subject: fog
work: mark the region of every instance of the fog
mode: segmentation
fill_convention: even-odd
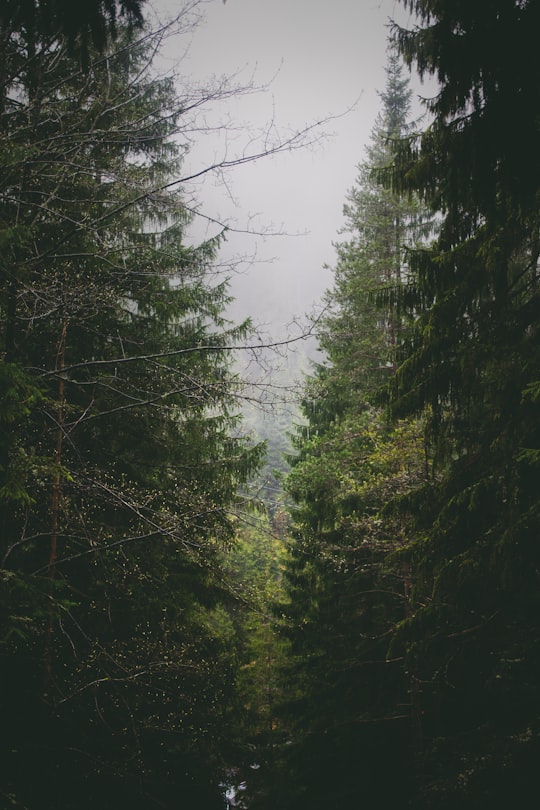
[[[391,18],[407,26],[412,21],[401,5],[393,0],[221,0],[198,5],[205,17],[193,32],[187,53],[185,40],[168,51],[171,61],[182,55],[180,75],[203,82],[214,76],[235,76],[238,83],[265,86],[265,90],[209,106],[204,123],[211,127],[223,125],[219,132],[196,139],[188,157],[189,170],[194,172],[224,156],[224,137],[227,142],[227,155],[240,154],[248,142],[271,123],[275,131],[289,132],[323,120],[312,146],[233,168],[223,177],[209,174],[194,188],[203,216],[196,225],[196,234],[216,232],[215,220],[232,228],[220,253],[221,261],[232,269],[232,292],[236,301],[230,312],[236,319],[250,315],[257,324],[266,325],[277,338],[286,332],[288,323],[319,305],[322,294],[332,281],[328,266],[334,262],[333,242],[338,238],[346,192],[352,186],[379,107],[378,91],[384,89],[387,40]],[[174,0],[159,0],[157,8],[175,10]]]

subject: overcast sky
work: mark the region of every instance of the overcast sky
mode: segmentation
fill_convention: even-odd
[[[236,75],[239,83],[269,84],[266,92],[233,100],[208,111],[211,124],[228,116],[241,124],[233,137],[233,150],[240,148],[259,127],[272,120],[281,131],[302,129],[307,124],[335,116],[321,129],[333,135],[311,149],[295,151],[236,168],[229,173],[227,189],[210,176],[196,191],[206,215],[229,222],[241,230],[247,227],[304,235],[279,236],[255,239],[247,235],[231,234],[221,253],[224,260],[257,252],[256,262],[244,264],[242,275],[232,282],[237,303],[234,316],[251,314],[257,323],[272,323],[272,331],[278,334],[289,321],[311,309],[331,282],[331,274],[323,267],[334,262],[332,242],[339,238],[345,194],[353,183],[380,104],[377,92],[384,88],[387,38],[390,18],[408,26],[410,17],[396,0],[225,0],[210,1],[200,4],[205,17],[192,36],[188,54],[182,59],[180,73],[201,82],[214,75]],[[189,158],[193,171],[221,154],[212,139],[201,139]],[[169,45],[170,59],[183,52],[185,44]],[[175,0],[153,0],[157,8],[175,7]],[[417,79],[414,88],[422,92]]]

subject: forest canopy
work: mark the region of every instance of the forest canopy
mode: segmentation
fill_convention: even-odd
[[[264,445],[249,436],[241,417],[243,384],[234,353],[262,346],[249,321],[235,325],[228,319],[229,287],[216,265],[226,230],[197,244],[188,235],[196,211],[184,162],[198,112],[209,98],[230,98],[239,89],[225,79],[210,87],[177,83],[152,68],[167,27],[152,30],[138,1],[2,3],[0,14],[0,710],[2,717],[0,807],[20,810],[150,808],[344,810],[361,805],[422,810],[495,810],[531,801],[540,746],[539,545],[539,174],[539,4],[530,0],[402,0],[418,21],[411,29],[393,25],[379,114],[347,198],[323,315],[314,323],[321,357],[305,380],[286,473],[278,456],[287,428],[280,422],[267,456],[280,467],[281,494],[265,507]],[[296,148],[318,136],[311,126],[281,138],[271,123],[262,151],[254,137],[240,155],[200,169],[202,175]],[[413,120],[407,67],[439,81],[423,120]],[[181,10],[176,23],[188,33],[197,1]]]
[[[169,806],[180,793],[208,807],[222,806],[219,786],[234,666],[229,650],[233,627],[224,606],[234,600],[222,578],[221,558],[234,539],[233,516],[237,491],[259,463],[262,447],[237,433],[239,381],[231,366],[230,349],[246,339],[249,324],[231,325],[223,313],[228,300],[226,280],[215,276],[214,263],[221,236],[193,247],[184,236],[191,217],[179,182],[183,163],[182,129],[190,124],[172,79],[154,76],[151,62],[164,30],[139,34],[123,25],[105,51],[91,51],[87,69],[80,71],[68,37],[17,26],[3,29],[7,44],[0,116],[2,179],[0,202],[1,275],[0,519],[2,530],[2,629],[3,805],[21,807]]]
[[[330,310],[319,339],[327,357],[307,382],[303,406],[306,423],[297,430],[292,470],[285,485],[295,502],[281,617],[292,652],[286,677],[298,687],[283,711],[292,731],[281,765],[290,807],[347,808],[357,803],[437,809],[500,807],[523,802],[533,788],[539,746],[538,637],[538,367],[539,185],[538,181],[539,57],[533,39],[539,23],[538,3],[503,0],[487,4],[479,2],[406,2],[419,19],[417,28],[392,27],[395,46],[406,64],[438,79],[440,89],[426,103],[431,122],[421,131],[407,121],[407,93],[394,56],[389,59],[395,75],[381,96],[382,113],[345,210],[349,240],[338,243],[333,286],[326,295]]]

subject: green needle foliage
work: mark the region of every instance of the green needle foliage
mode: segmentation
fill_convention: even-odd
[[[418,29],[394,31],[405,61],[440,79],[441,89],[428,104],[434,123],[419,137],[402,142],[391,178],[393,187],[421,195],[441,219],[440,235],[431,248],[412,254],[412,281],[401,300],[415,320],[392,387],[392,411],[397,416],[425,413],[442,477],[409,504],[424,534],[411,551],[417,587],[417,607],[400,632],[396,646],[420,669],[424,743],[422,807],[501,807],[526,801],[536,779],[532,763],[539,751],[538,543],[539,517],[538,440],[538,352],[539,164],[537,155],[540,97],[537,79],[540,66],[535,36],[540,19],[538,2],[499,0],[492,2],[406,2],[421,18]]]
[[[338,244],[334,286],[327,294],[328,311],[322,323],[320,344],[327,357],[307,384],[303,409],[307,422],[293,438],[295,453],[285,487],[294,501],[292,535],[285,575],[287,597],[279,607],[283,633],[290,643],[291,657],[283,672],[291,691],[282,708],[290,737],[283,749],[274,803],[293,808],[345,808],[365,802],[391,807],[410,788],[415,730],[413,674],[404,673],[401,658],[388,655],[392,633],[409,613],[411,593],[410,566],[397,555],[408,539],[410,519],[382,513],[387,503],[399,495],[405,495],[425,481],[426,471],[422,425],[408,420],[389,425],[377,403],[382,389],[395,372],[397,351],[411,327],[398,305],[398,293],[408,278],[407,250],[418,242],[429,224],[417,199],[402,197],[380,185],[376,171],[392,163],[394,141],[409,132],[410,91],[396,54],[389,53],[387,83],[367,154],[345,207],[347,241]],[[390,760],[394,775],[390,782],[384,778]]]
[[[72,54],[78,49],[85,69],[89,67],[90,45],[102,51],[108,42],[116,39],[119,29],[127,24],[138,29],[142,24],[142,10],[145,0],[82,0],[78,4],[67,0],[3,0],[0,12],[0,29],[8,42],[12,31],[20,31],[29,49],[29,53],[39,46],[39,38],[44,36],[53,37],[60,33],[66,38]]]
[[[3,803],[23,808],[172,807],[180,801],[205,808],[222,807],[218,786],[228,725],[226,710],[234,685],[234,657],[230,655],[232,624],[219,613],[226,596],[219,561],[235,535],[229,513],[237,491],[258,465],[261,449],[236,436],[236,380],[229,368],[229,349],[244,337],[249,325],[231,326],[222,316],[228,292],[211,267],[220,239],[190,248],[184,235],[190,219],[175,179],[180,173],[182,150],[178,144],[185,105],[170,80],[151,76],[150,59],[158,39],[146,34],[138,43],[128,30],[119,31],[115,47],[93,57],[85,74],[77,71],[68,42],[61,37],[34,37],[35,57],[29,61],[26,33],[12,30],[0,128],[1,338],[1,570],[0,625]]]
[[[398,72],[394,73],[395,109],[386,90],[382,120],[393,141],[387,152],[379,130],[346,209],[353,239],[339,245],[335,288],[328,295],[329,312],[320,341],[328,357],[307,385],[304,412],[308,423],[298,431],[288,487],[297,504],[287,572],[289,600],[281,607],[293,656],[287,674],[293,685],[289,707],[290,746],[283,750],[281,787],[294,807],[346,808],[365,801],[391,808],[398,802],[427,809],[503,807],[527,801],[534,788],[540,737],[538,558],[539,502],[538,368],[539,166],[537,155],[539,110],[538,3],[528,1],[414,2],[404,3],[419,16],[419,25],[411,30],[394,28],[395,41],[406,62],[439,79],[440,91],[426,104],[433,121],[421,135],[388,123],[408,98]],[[388,382],[390,422],[385,422],[376,408],[384,379]],[[437,236],[430,245],[418,224],[437,222]]]

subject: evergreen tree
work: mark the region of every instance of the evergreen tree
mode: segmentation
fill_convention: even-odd
[[[2,696],[2,802],[9,807],[174,807],[181,795],[185,804],[221,808],[218,784],[228,720],[225,708],[234,685],[233,626],[221,606],[225,598],[220,572],[220,556],[235,534],[229,513],[237,488],[257,465],[261,450],[234,436],[236,420],[227,348],[244,336],[247,326],[232,327],[223,318],[227,287],[215,281],[212,265],[218,240],[193,249],[184,242],[188,219],[181,193],[168,185],[180,166],[181,150],[173,141],[181,126],[183,105],[169,80],[150,76],[151,36],[139,45],[127,31],[119,35],[115,47],[91,61],[85,74],[79,73],[63,39],[34,38],[35,54],[29,61],[24,33],[13,29],[10,69],[0,127],[3,165],[0,210],[3,243],[1,317],[4,350],[0,370],[3,384],[0,415],[3,424],[0,492],[2,525],[1,616]]]
[[[421,18],[419,27],[411,31],[396,29],[396,39],[407,62],[439,78],[440,90],[427,105],[435,119],[422,136],[403,142],[391,178],[394,187],[421,194],[441,219],[440,235],[431,249],[418,252],[411,257],[412,281],[401,301],[415,317],[414,330],[402,356],[393,387],[393,413],[398,415],[427,414],[432,443],[442,474],[408,504],[422,529],[423,541],[410,544],[417,591],[417,607],[399,635],[395,650],[405,649],[409,666],[421,668],[424,748],[423,797],[416,807],[500,807],[526,801],[535,781],[534,763],[540,747],[540,716],[538,624],[538,446],[538,272],[539,261],[538,223],[539,166],[537,153],[540,94],[538,86],[539,58],[535,41],[540,9],[537,2],[501,0],[477,2],[405,2]]]
[[[108,39],[115,39],[118,31],[119,17],[123,24],[128,23],[139,28],[142,23],[142,7],[145,0],[85,0],[79,3],[74,3],[69,0],[3,0],[0,12],[0,31],[9,40],[12,31],[20,31],[26,43],[30,48],[34,47],[41,36],[55,36],[59,34],[67,38],[71,48],[78,43],[84,61],[87,66],[90,43],[102,51]]]
[[[404,198],[381,184],[378,172],[391,164],[395,145],[399,138],[411,132],[413,125],[409,122],[411,93],[396,52],[389,50],[388,57],[386,86],[381,95],[382,109],[377,117],[366,152],[366,158],[358,167],[358,176],[344,207],[345,225],[342,230],[349,238],[336,244],[337,262],[334,272],[334,284],[326,296],[327,313],[322,320],[319,335],[319,343],[329,362],[317,370],[317,386],[322,386],[319,398],[312,389],[309,395],[316,401],[322,423],[316,422],[319,430],[349,410],[359,410],[376,401],[381,390],[395,371],[397,350],[408,328],[404,313],[399,307],[396,292],[408,278],[408,250],[428,234],[432,223],[426,217],[426,211],[414,197]],[[383,306],[380,300],[384,291],[388,292]],[[325,412],[328,407],[337,408],[335,414]],[[313,413],[310,420],[318,419]]]
[[[291,643],[292,661],[286,677],[293,685],[290,702],[284,710],[291,729],[291,746],[284,748],[285,796],[279,796],[280,807],[341,808],[372,800],[389,807],[409,791],[414,747],[413,689],[399,659],[389,660],[388,648],[391,632],[407,615],[410,590],[409,570],[394,557],[406,539],[407,523],[399,516],[382,515],[387,502],[419,485],[425,476],[422,430],[415,422],[388,425],[376,403],[382,388],[394,372],[397,348],[408,326],[395,304],[395,291],[407,278],[406,250],[420,238],[423,211],[415,199],[407,200],[380,186],[375,172],[392,161],[394,140],[408,132],[410,92],[396,55],[390,52],[387,70],[387,83],[365,162],[360,165],[357,183],[348,196],[345,212],[349,241],[339,244],[334,288],[326,295],[329,307],[320,341],[328,359],[307,384],[304,408],[307,424],[298,431],[287,488],[296,505],[293,511],[293,536],[286,571],[289,601],[280,606],[286,620],[284,631]],[[384,307],[376,300],[385,289],[393,290]],[[394,774],[392,782],[384,780],[390,760]]]
[[[282,595],[282,573],[285,550],[279,520],[276,514],[272,523],[268,514],[253,510],[243,516],[237,530],[238,540],[227,555],[224,567],[225,575],[232,584],[232,588],[240,597],[233,614],[237,631],[239,664],[236,686],[237,690],[234,723],[234,748],[228,761],[235,765],[229,771],[229,786],[235,797],[236,807],[252,807],[257,805],[272,791],[271,780],[276,750],[283,743],[285,730],[278,715],[278,706],[286,689],[280,680],[279,671],[287,655],[286,642],[276,631],[272,610],[273,605]]]
[[[399,314],[393,305],[383,308],[374,306],[374,297],[379,289],[401,285],[407,273],[407,248],[415,241],[420,225],[420,206],[411,200],[402,198],[381,186],[375,171],[392,162],[394,142],[412,129],[409,120],[411,92],[396,54],[392,50],[388,57],[386,90],[380,94],[383,107],[376,120],[366,152],[366,159],[359,165],[356,184],[349,192],[344,210],[346,224],[342,232],[351,235],[349,240],[336,244],[338,259],[334,274],[334,285],[327,298],[331,314],[325,320],[326,333],[321,340],[321,345],[338,371],[343,371],[352,397],[357,400],[360,391],[364,402],[369,394],[381,386],[395,367],[395,352],[400,339],[402,326]],[[359,381],[354,380],[357,373],[364,375]]]

